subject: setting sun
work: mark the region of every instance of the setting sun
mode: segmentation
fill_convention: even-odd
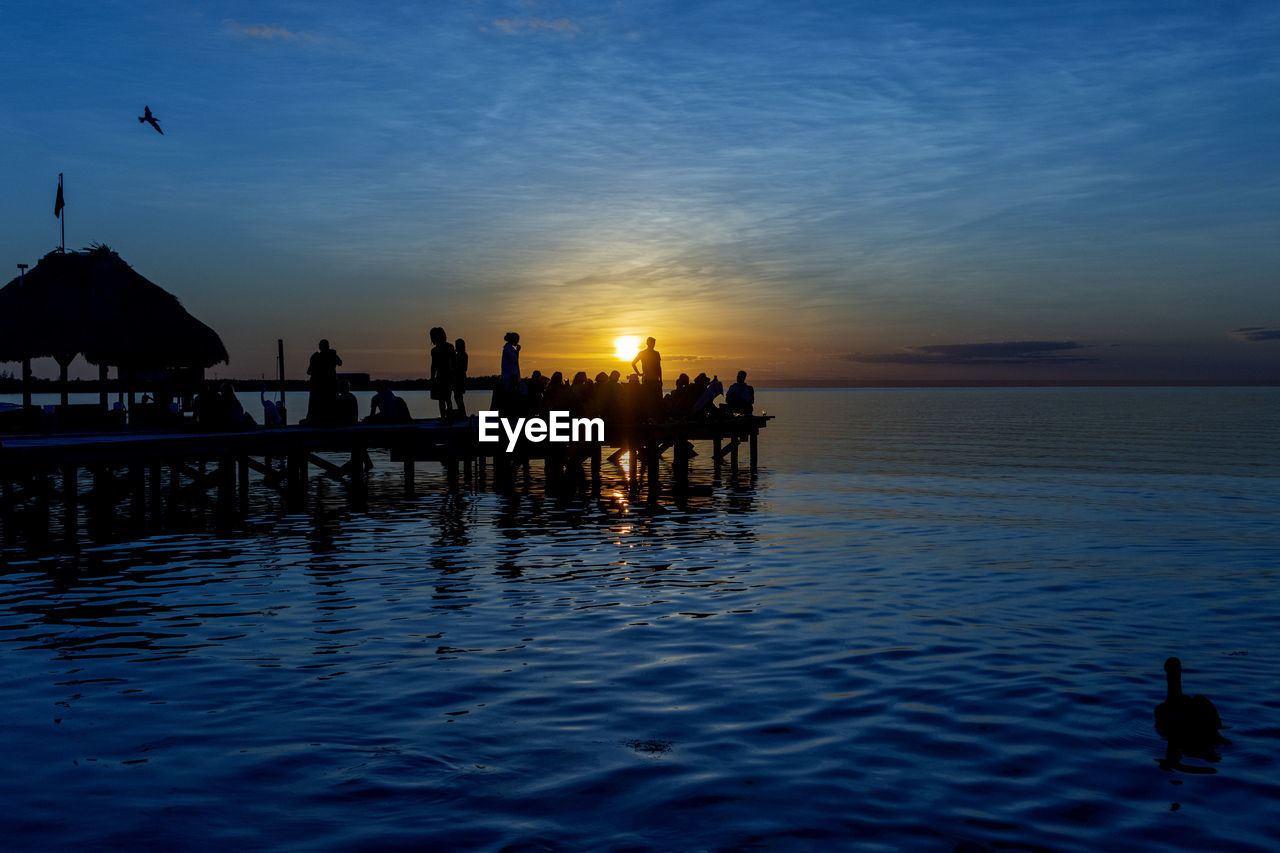
[[[629,362],[634,358],[641,348],[641,339],[637,336],[618,336],[614,341],[616,357],[620,360]]]

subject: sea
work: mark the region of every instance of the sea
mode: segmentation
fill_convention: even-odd
[[[72,551],[34,553],[17,541],[0,549],[0,846],[6,850],[875,851],[1274,850],[1280,848],[1280,389],[1270,388],[757,389],[757,407],[776,417],[761,434],[759,471],[716,472],[704,445],[692,463],[693,490],[649,504],[626,490],[624,464],[606,463],[600,498],[548,495],[537,462],[513,495],[473,486],[450,494],[439,466],[420,463],[415,493],[405,494],[401,466],[375,453],[366,497],[354,502],[341,484],[316,476],[302,511],[255,485],[250,513],[229,531],[197,513],[165,531]],[[1164,662],[1181,658],[1185,691],[1210,697],[1227,727],[1217,748],[1184,755],[1155,731],[1152,709],[1165,698]],[[409,395],[415,415],[433,414],[426,395]]]

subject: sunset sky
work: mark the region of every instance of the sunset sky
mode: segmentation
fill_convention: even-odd
[[[330,338],[350,369],[391,377],[425,376],[428,327],[468,340],[474,374],[496,372],[504,331],[522,333],[524,370],[619,369],[614,337],[655,335],[667,374],[748,370],[754,379],[917,380],[1280,381],[1280,4],[1156,2],[970,3],[636,2],[264,3],[28,2],[5,3],[0,169],[5,193],[0,238],[10,277],[59,243],[53,203],[59,171],[66,174],[67,247],[106,243],[220,333],[232,356],[220,375],[274,375],[275,339],[286,339],[290,375],[300,377],[318,338]],[[163,136],[136,120],[146,104],[160,120]]]

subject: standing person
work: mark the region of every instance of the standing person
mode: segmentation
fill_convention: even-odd
[[[440,327],[433,327],[430,331],[430,339],[433,344],[430,355],[430,368],[431,398],[438,401],[441,420],[447,422],[452,419],[452,389],[451,384],[455,368],[454,348],[448,341],[444,330]]]
[[[518,399],[521,374],[520,375],[519,355],[521,347],[519,342],[520,338],[518,332],[508,331],[504,337],[504,345],[501,358],[501,369],[498,399],[498,408],[500,412],[509,413],[518,405]]]
[[[643,395],[642,415],[657,416],[661,409],[662,391],[661,356],[655,348],[657,339],[650,337],[646,341],[646,349],[638,353],[631,363],[632,368],[639,373],[644,390]]]
[[[307,421],[309,425],[321,425],[331,420],[337,397],[337,381],[336,368],[343,363],[336,350],[331,349],[327,339],[321,339],[318,344],[318,351],[311,356],[307,372],[311,379],[309,394]]]
[[[456,402],[456,408],[460,417],[465,419],[467,415],[463,398],[469,363],[469,357],[466,350],[465,340],[460,338],[455,341],[455,354],[453,381],[452,380],[454,398]]]

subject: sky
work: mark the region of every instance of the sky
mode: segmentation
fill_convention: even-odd
[[[425,376],[430,326],[467,340],[473,375],[497,372],[504,331],[521,332],[523,371],[628,370],[613,346],[617,335],[655,336],[666,374],[747,370],[753,381],[1280,382],[1280,4],[1172,2],[438,2],[10,2],[0,12],[7,54],[0,95],[0,248],[14,264],[35,262],[60,242],[53,206],[59,172],[65,174],[67,248],[104,243],[220,333],[231,357],[220,376],[274,376],[276,338],[285,339],[287,374],[300,379],[318,338],[330,339],[348,369],[396,379]],[[137,121],[146,105],[159,119],[164,135]],[[81,359],[72,373],[96,375]]]

